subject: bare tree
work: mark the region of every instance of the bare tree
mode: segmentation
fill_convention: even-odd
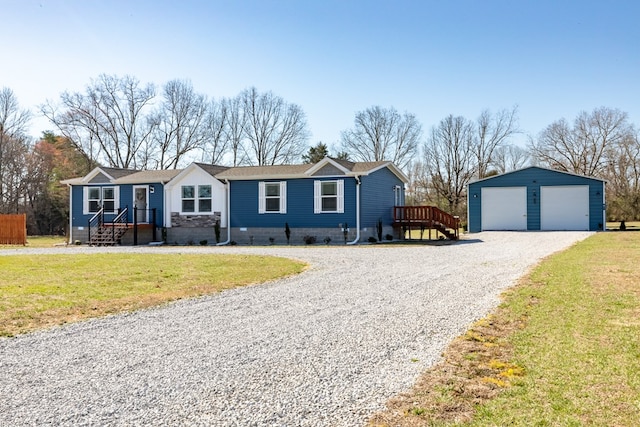
[[[564,119],[554,122],[541,132],[537,140],[531,142],[529,148],[532,154],[541,164],[560,170],[590,176],[601,176],[608,162],[607,155],[609,149],[617,146],[630,135],[631,129],[626,113],[619,110],[602,107],[596,109],[591,113],[581,112],[576,119],[572,127]]]
[[[225,155],[228,153],[229,141],[228,135],[229,129],[229,115],[228,104],[225,100],[219,101],[213,99],[209,102],[204,124],[204,130],[205,138],[203,148],[203,161],[213,164],[223,164]]]
[[[607,154],[608,160],[604,176],[607,180],[607,212],[609,217],[616,220],[633,220],[640,219],[640,141],[637,131],[633,130],[615,149],[611,148]]]
[[[422,127],[414,115],[406,112],[402,116],[393,108],[387,109],[377,106],[356,113],[354,128],[342,132],[341,144],[344,151],[348,153],[354,160],[363,161],[377,161],[388,160],[393,161],[400,169],[405,169],[417,151],[422,134]]]
[[[0,92],[0,212],[18,212],[18,204],[21,193],[22,182],[26,169],[26,157],[29,149],[26,131],[32,114],[27,109],[21,109],[14,93],[11,89],[4,87]]]
[[[225,129],[225,137],[231,157],[231,166],[237,166],[245,164],[249,164],[248,157],[244,145],[244,141],[245,129],[247,125],[247,118],[243,106],[242,97],[239,95],[231,99],[227,98],[221,100],[227,115]]]
[[[207,101],[205,96],[195,92],[190,81],[172,80],[165,84],[163,88],[163,99],[156,116],[157,123],[154,127],[153,138],[154,142],[153,146],[159,151],[155,157],[158,163],[157,167],[164,169],[174,169],[181,166],[186,156],[193,151],[202,149],[204,143],[207,137],[206,129],[207,111]]]
[[[145,162],[150,156],[142,151],[151,147],[150,140],[154,122],[150,121],[147,113],[155,96],[155,87],[151,84],[142,86],[136,78],[129,76],[120,77],[113,75],[102,74],[88,85],[84,94],[63,92],[60,100],[62,112],[56,106],[49,103],[41,106],[42,113],[92,161],[106,162],[110,167],[146,167]]]
[[[479,178],[484,178],[487,174],[494,152],[497,148],[504,144],[515,134],[519,132],[517,121],[517,107],[514,107],[510,110],[502,110],[494,115],[488,110],[483,111],[477,121],[477,134],[474,146],[474,150],[476,157],[476,165]]]
[[[246,121],[244,129],[245,144],[245,151],[250,154],[249,159],[250,164],[259,165],[270,165],[291,163],[299,160],[305,149],[309,133],[304,112],[298,105],[285,102],[282,98],[275,95],[271,92],[260,93],[253,87],[242,92],[239,96]]]
[[[503,145],[496,148],[493,153],[490,165],[500,174],[520,169],[526,166],[530,158],[529,152],[524,148],[514,145]]]
[[[475,157],[473,148],[474,132],[474,123],[462,117],[454,117],[450,115],[444,119],[436,126],[432,128],[430,136],[424,147],[425,165],[429,174],[430,185],[438,198],[445,201],[448,211],[459,215],[463,214],[463,210],[466,186],[476,172],[474,167]]]

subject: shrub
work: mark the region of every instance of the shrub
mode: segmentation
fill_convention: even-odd
[[[331,241],[332,240],[331,237],[328,236],[323,239],[325,240],[323,240],[326,245],[328,245]]]
[[[205,238],[205,240],[202,240],[199,242],[201,246],[205,246],[209,243],[208,242]]]
[[[307,235],[303,237],[303,241],[308,245],[310,245],[316,243],[316,239],[317,240],[315,236],[311,236]]]
[[[287,244],[291,243],[290,242],[290,238],[291,232],[288,222],[286,223],[285,224],[285,235],[287,240]]]
[[[371,243],[375,243],[379,240],[375,238],[377,237],[371,236],[368,238],[368,241]]]
[[[386,233],[385,238],[388,241],[392,241],[393,239],[393,235],[391,234],[387,234]]]
[[[220,237],[221,231],[220,220],[216,220],[216,221],[214,225],[214,231],[215,235],[216,243],[220,243]]]
[[[268,239],[271,245],[273,245],[275,241],[276,240],[272,237],[269,237]]]

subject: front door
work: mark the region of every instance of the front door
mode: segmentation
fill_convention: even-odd
[[[147,198],[148,200],[148,186],[135,186],[134,189],[134,205],[136,209],[136,219],[137,223],[147,223],[148,221]]]

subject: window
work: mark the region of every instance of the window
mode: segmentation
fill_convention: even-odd
[[[199,212],[211,212],[212,208],[212,192],[211,185],[202,185],[198,187],[198,208]]]
[[[314,181],[314,213],[344,213],[344,180],[337,180],[335,181]]]
[[[98,212],[102,208],[104,208],[104,212],[107,213],[112,214],[117,212],[119,205],[119,187],[93,187],[84,187],[84,193],[83,214],[93,214]]]
[[[281,181],[279,182],[259,182],[259,214],[270,213],[286,213],[286,181]]]
[[[91,187],[87,189],[88,213],[95,213],[99,211],[101,203],[100,204],[101,196],[101,192],[99,187]]]
[[[182,212],[190,213],[195,212],[195,186],[182,186]]]
[[[197,208],[197,212],[205,213],[212,211],[212,189],[211,185],[203,185],[197,186],[197,194],[195,185],[189,185],[185,186],[182,186],[182,213],[195,213]]]

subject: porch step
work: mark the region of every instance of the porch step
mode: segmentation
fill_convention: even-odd
[[[122,224],[116,224],[107,226],[103,225],[101,226],[94,232],[92,232],[89,241],[89,245],[94,246],[113,246],[119,243],[126,232],[127,232],[128,228]]]

